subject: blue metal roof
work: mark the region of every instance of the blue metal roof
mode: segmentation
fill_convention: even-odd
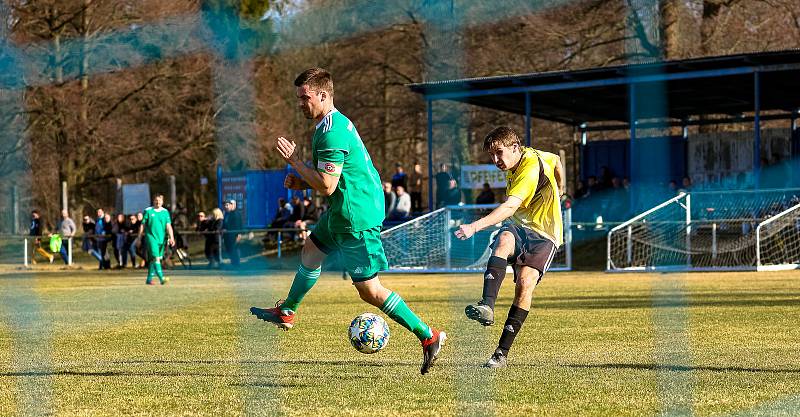
[[[629,93],[631,84],[637,87],[637,119],[665,117],[678,120],[685,120],[702,115],[725,115],[736,116],[754,111],[754,73],[759,72],[761,96],[760,111],[773,110],[796,111],[800,105],[800,50],[783,50],[681,60],[574,70],[438,81],[407,85],[411,90],[424,95],[427,100],[452,100],[518,114],[525,114],[525,95],[530,95],[532,117],[577,125],[587,122],[614,121],[627,123],[630,119]]]

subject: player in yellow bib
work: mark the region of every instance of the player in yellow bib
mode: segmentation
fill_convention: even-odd
[[[502,332],[498,346],[484,366],[492,368],[498,368],[507,366],[507,355],[528,314],[534,289],[549,268],[556,250],[563,242],[563,228],[561,216],[560,197],[564,191],[564,171],[558,155],[522,146],[518,135],[509,127],[498,127],[488,134],[484,142],[484,149],[490,154],[495,165],[500,169],[507,172],[507,200],[486,216],[472,223],[460,225],[455,234],[459,239],[469,239],[477,232],[497,223],[504,222],[492,245],[492,255],[489,259],[484,277],[482,300],[465,308],[467,317],[485,326],[493,325],[495,302],[509,263],[514,267],[515,296]]]

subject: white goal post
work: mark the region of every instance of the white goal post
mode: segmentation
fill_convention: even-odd
[[[498,225],[482,230],[470,239],[462,241],[454,236],[454,231],[462,224],[472,222],[487,214],[498,205],[470,205],[448,206],[390,228],[381,233],[381,237],[389,264],[389,272],[444,273],[482,272],[491,254],[490,245],[495,233],[500,229]],[[551,265],[550,271],[560,271],[571,270],[572,258],[571,209],[562,210],[564,226],[564,243],[557,252]]]
[[[681,193],[613,228],[607,235],[607,271],[711,271],[734,270],[777,270],[798,268],[800,261],[800,189],[763,189],[759,190],[733,190]]]

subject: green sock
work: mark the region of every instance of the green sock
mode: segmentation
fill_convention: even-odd
[[[411,310],[400,296],[393,291],[386,300],[381,308],[381,310],[394,320],[413,333],[421,340],[427,339],[433,336],[430,327],[417,317]]]
[[[311,270],[300,264],[287,297],[280,309],[293,312],[297,311],[299,305],[306,294],[316,283],[321,273],[321,267]]]
[[[163,282],[164,277],[162,267],[159,259],[154,262],[156,273],[159,279],[159,280]]]
[[[151,282],[153,277],[155,273],[155,270],[154,263],[151,262],[148,267],[148,271],[147,275],[146,282]]]

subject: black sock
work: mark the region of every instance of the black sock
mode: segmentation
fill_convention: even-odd
[[[529,312],[520,308],[515,305],[512,305],[509,311],[508,317],[504,325],[503,331],[499,342],[498,349],[502,354],[507,356],[510,349],[516,336],[519,332]]]
[[[495,256],[491,256],[488,261],[486,271],[484,277],[484,281],[482,297],[482,303],[489,306],[494,309],[497,296],[501,285],[505,276],[508,263],[506,259]]]

